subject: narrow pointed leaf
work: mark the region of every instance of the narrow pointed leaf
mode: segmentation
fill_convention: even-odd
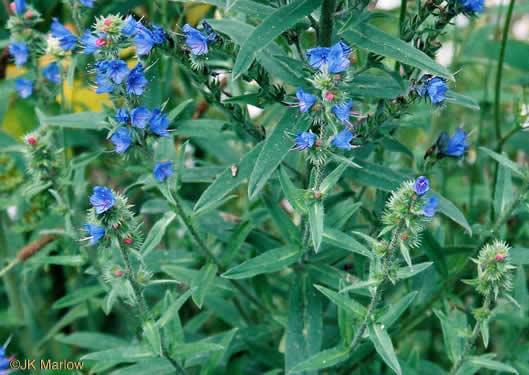
[[[369,330],[369,337],[374,345],[377,352],[387,365],[398,375],[402,375],[401,368],[395,353],[391,339],[386,330],[377,324],[371,324],[368,326]]]
[[[321,244],[323,232],[324,222],[324,206],[322,201],[315,201],[309,208],[309,222],[311,233],[312,240],[315,251],[318,252]]]
[[[348,296],[343,294],[341,294],[319,285],[313,285],[317,289],[333,302],[334,304],[351,312],[356,316],[363,319],[366,313],[366,308]]]

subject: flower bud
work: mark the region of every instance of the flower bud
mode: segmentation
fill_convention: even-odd
[[[130,238],[128,237],[124,239],[124,243],[127,245],[131,245],[133,242],[134,241]]]
[[[402,235],[401,238],[402,240],[406,241],[408,239],[407,235]]]
[[[36,138],[32,136],[29,136],[27,139],[28,144],[33,145],[31,146],[35,146],[37,142]]]
[[[111,21],[108,17],[107,19],[105,19],[104,23],[106,24],[104,25],[108,25],[106,26],[110,25]]]
[[[108,26],[105,26],[103,30],[106,32],[108,32],[109,29]]]
[[[104,38],[100,38],[95,41],[96,46],[100,47],[106,44],[106,40]]]
[[[16,13],[16,6],[14,2],[11,2],[10,5],[11,10],[15,13]]]
[[[123,274],[124,273],[120,270],[116,270],[115,272],[115,276],[117,277],[121,277]]]
[[[320,199],[321,198],[321,194],[320,192],[316,192],[315,191],[314,196],[316,199]]]
[[[500,253],[499,252],[496,256],[496,260],[498,261],[502,261],[504,259],[504,255]]]
[[[27,11],[25,14],[25,18],[27,19],[31,19],[33,17],[33,13],[31,11]]]
[[[327,92],[325,98],[326,96],[326,99],[330,101],[333,100],[334,96],[331,92]]]
[[[318,147],[322,145],[321,141],[317,140],[319,141],[316,141],[315,145],[316,143],[316,147],[317,145]]]

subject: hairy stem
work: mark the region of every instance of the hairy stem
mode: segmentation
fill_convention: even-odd
[[[461,366],[467,355],[474,345],[475,342],[479,335],[480,329],[480,324],[482,323],[482,319],[476,321],[472,334],[470,338],[467,342],[463,350],[454,364],[449,374],[450,375],[454,375],[458,370]],[[486,297],[482,307],[484,309],[488,309],[490,304],[491,298],[490,294],[486,296]]]
[[[336,6],[336,0],[322,0],[320,21],[319,30],[319,42],[320,46],[325,47],[329,47],[332,41],[333,23],[333,16]]]

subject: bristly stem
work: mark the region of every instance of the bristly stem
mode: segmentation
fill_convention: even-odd
[[[502,39],[498,61],[495,86],[495,100],[494,104],[495,114],[495,122],[496,140],[499,142],[501,139],[501,130],[500,107],[501,84],[502,78],[503,64],[504,60],[506,47],[509,33],[510,26],[515,0],[510,0],[509,7],[507,11],[506,20],[503,28]]]
[[[319,40],[319,45],[323,47],[329,47],[332,41],[333,23],[333,16],[336,6],[336,0],[322,0],[320,21]]]
[[[450,375],[454,375],[458,370],[461,366],[467,355],[474,345],[475,342],[479,335],[480,330],[480,326],[483,320],[484,319],[478,319],[476,322],[471,336],[467,342],[463,350],[454,364],[449,374]],[[488,310],[491,300],[491,294],[487,295],[483,304],[482,309]]]
[[[136,305],[140,314],[140,320],[142,324],[146,321],[150,319],[150,312],[144,296],[142,292],[131,263],[127,250],[120,246],[119,246],[122,258],[124,262],[126,270],[126,278],[131,283],[134,295],[137,302]],[[165,341],[165,337],[162,329],[158,327],[160,338],[160,342],[162,350],[162,357],[168,360],[175,369],[177,374],[181,374],[185,375],[186,371],[173,359],[169,355]]]

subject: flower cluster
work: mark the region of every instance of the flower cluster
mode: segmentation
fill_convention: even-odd
[[[445,79],[440,77],[434,77],[430,75],[424,75],[419,81],[416,87],[415,86],[415,91],[421,96],[427,94],[433,104],[439,105],[443,103],[446,98],[445,94],[448,90]]]
[[[450,137],[446,132],[442,132],[436,141],[436,143],[429,149],[425,155],[425,160],[432,155],[438,160],[447,157],[456,158],[461,158],[464,156],[466,149],[470,146],[467,142],[467,138],[468,134],[461,128],[457,128],[455,133]]]
[[[477,259],[472,259],[477,265],[478,274],[476,278],[471,280],[465,280],[466,283],[475,287],[478,292],[485,296],[497,298],[500,291],[509,291],[513,288],[512,279],[512,270],[516,268],[511,263],[509,253],[511,248],[504,242],[496,240],[491,244],[486,244],[480,251]]]

